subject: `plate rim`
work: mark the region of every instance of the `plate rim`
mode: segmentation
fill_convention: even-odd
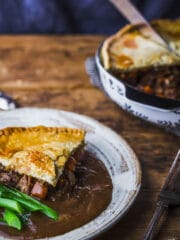
[[[29,111],[34,110],[34,111],[38,110],[42,111],[53,111],[57,113],[70,114],[74,115],[76,117],[81,117],[84,119],[89,119],[91,123],[95,123],[95,124],[104,128],[114,135],[115,136],[120,139],[120,140],[128,149],[133,157],[136,173],[135,176],[136,187],[130,197],[129,200],[126,205],[123,212],[119,212],[116,216],[115,218],[108,222],[95,232],[91,233],[89,233],[87,237],[82,236],[77,240],[88,240],[93,239],[99,235],[110,229],[112,227],[124,217],[124,216],[132,206],[137,197],[142,185],[141,183],[142,181],[142,171],[141,166],[136,154],[132,148],[126,140],[119,134],[114,130],[95,119],[86,115],[77,113],[75,112],[58,109],[39,107],[22,107],[18,108],[12,109],[6,111],[0,112],[0,115],[5,113],[5,114],[9,112],[16,112],[26,110],[24,111]],[[93,218],[93,219],[81,226],[63,234],[50,237],[46,238],[40,238],[43,240],[47,239],[54,240],[61,240],[61,236],[74,230],[78,229],[87,224],[91,222],[97,218]],[[5,238],[1,238],[0,236],[0,239],[7,239]],[[107,207],[111,204],[109,202],[109,204]],[[101,213],[97,216],[98,217]]]

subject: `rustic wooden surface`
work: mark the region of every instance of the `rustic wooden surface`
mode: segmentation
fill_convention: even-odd
[[[136,153],[141,164],[143,173],[141,190],[135,202],[127,214],[114,226],[109,230],[95,239],[98,240],[137,240],[142,239],[145,230],[155,208],[157,195],[164,180],[173,159],[180,145],[180,138],[130,115],[122,110],[110,100],[99,90],[91,86],[87,75],[84,68],[84,62],[87,57],[93,56],[99,44],[105,38],[102,36],[0,36],[0,88],[16,99],[20,106],[47,107],[72,111],[90,116],[98,120],[102,123],[110,127],[127,140]],[[180,238],[180,208],[170,209],[167,220],[164,222],[160,232],[156,239],[176,240]]]

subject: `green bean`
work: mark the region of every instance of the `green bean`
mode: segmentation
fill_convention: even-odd
[[[3,197],[7,197],[6,198],[14,200],[18,202],[22,207],[31,212],[38,211],[42,210],[42,208],[31,202],[26,200],[26,199],[21,198],[13,195],[14,194],[3,194]]]
[[[21,222],[18,216],[12,211],[8,209],[5,209],[3,216],[4,221],[10,226],[16,228],[16,229],[21,230],[22,226]]]
[[[35,199],[15,189],[11,188],[1,185],[0,186],[0,194],[2,191],[2,197],[4,192],[5,196],[8,192],[10,194],[11,198],[17,200],[15,201],[19,202],[25,206],[26,204],[27,209],[29,209],[31,211],[39,211],[46,215],[47,216],[55,220],[59,219],[58,218],[58,213],[54,210],[46,205]]]
[[[55,220],[59,219],[58,218],[58,213],[54,210],[46,205],[31,197],[23,193],[21,193],[21,194],[24,199],[25,200],[38,208],[39,206],[39,211],[46,215],[47,216]]]
[[[20,214],[24,213],[23,212],[23,209],[22,208],[18,202],[11,199],[4,198],[0,198],[0,207],[7,208],[16,212]]]

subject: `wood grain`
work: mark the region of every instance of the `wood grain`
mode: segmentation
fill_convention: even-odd
[[[180,138],[166,132],[162,129],[136,118],[127,113],[122,110],[99,90],[90,85],[89,79],[84,68],[84,61],[89,56],[93,56],[98,46],[104,38],[103,36],[0,36],[0,88],[16,99],[20,106],[47,107],[72,111],[87,115],[96,119],[115,130],[116,132],[124,137],[135,151],[141,164],[143,173],[141,190],[135,202],[128,213],[114,226],[109,230],[95,239],[98,240],[138,240],[142,238],[156,204],[156,197],[165,179],[172,161],[180,145]],[[167,240],[180,239],[180,208],[169,209],[168,219],[164,222],[157,239]]]

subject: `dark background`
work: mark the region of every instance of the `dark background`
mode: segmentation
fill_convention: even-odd
[[[108,0],[0,0],[0,33],[62,33],[60,34],[72,33],[111,34],[115,32],[126,23],[125,19],[117,11]],[[160,18],[175,18],[179,17],[180,7],[180,0],[132,0],[132,1],[148,20]]]

